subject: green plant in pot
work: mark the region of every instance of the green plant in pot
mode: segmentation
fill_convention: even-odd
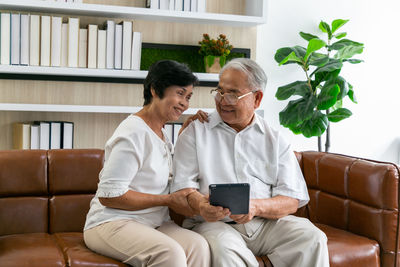
[[[207,33],[203,34],[203,39],[199,42],[200,46],[199,53],[204,56],[204,60],[206,72],[211,72],[218,73],[220,69],[224,66],[226,62],[226,58],[230,53],[233,47],[229,42],[224,34],[220,34],[217,39],[211,39]]]
[[[302,81],[295,81],[286,85],[279,87],[275,95],[278,100],[285,100],[295,96],[279,114],[280,124],[288,128],[295,134],[302,134],[306,137],[318,136],[318,150],[321,151],[321,135],[326,132],[326,136],[325,151],[329,151],[330,143],[330,122],[338,122],[351,116],[352,112],[348,109],[343,107],[343,100],[347,97],[353,102],[357,104],[354,93],[353,86],[343,78],[340,74],[344,63],[356,64],[364,61],[352,57],[363,52],[364,44],[343,38],[348,34],[345,32],[336,32],[349,20],[335,19],[330,25],[324,21],[320,21],[319,28],[325,34],[326,38],[322,39],[315,35],[309,33],[299,32],[300,36],[308,42],[307,47],[300,46],[286,47],[278,49],[275,55],[275,60],[281,65],[296,64],[304,71],[306,80]]]

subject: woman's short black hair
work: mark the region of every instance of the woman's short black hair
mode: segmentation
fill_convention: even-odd
[[[160,60],[151,65],[147,76],[144,81],[144,105],[150,104],[152,99],[151,88],[153,88],[158,97],[162,99],[164,96],[165,89],[172,85],[183,86],[193,85],[194,86],[198,84],[198,79],[186,65],[172,60]]]

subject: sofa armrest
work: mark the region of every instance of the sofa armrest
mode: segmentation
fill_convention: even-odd
[[[356,158],[342,155],[318,152],[302,152],[301,165],[308,186],[310,197],[310,201],[307,207],[309,217],[312,222],[324,224],[351,232],[377,241],[380,246],[380,253],[382,266],[397,266],[399,241],[399,228],[398,193],[399,167],[394,164]]]

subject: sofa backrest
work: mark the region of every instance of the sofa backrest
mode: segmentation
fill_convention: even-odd
[[[21,233],[50,232],[77,232],[82,231],[90,201],[96,192],[98,180],[98,174],[102,167],[104,159],[104,151],[97,149],[74,149],[72,150],[20,150],[0,151],[0,236],[5,235]]]
[[[381,259],[385,267],[388,262],[393,266],[398,253],[399,241],[398,231],[399,223],[399,184],[399,167],[394,164],[356,158],[336,154],[313,152],[302,152],[298,157],[309,191],[310,201],[302,215],[307,215],[312,222],[324,224],[351,232],[378,241],[381,249]]]

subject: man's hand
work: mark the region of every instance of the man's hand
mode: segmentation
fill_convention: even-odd
[[[176,212],[185,216],[190,217],[194,216],[195,214],[194,210],[191,208],[188,202],[187,197],[190,193],[192,193],[197,190],[191,188],[186,188],[173,193],[169,194],[167,206]]]
[[[189,117],[184,123],[179,131],[178,135],[181,134],[181,133],[192,121],[197,120],[198,120],[203,123],[204,122],[208,122],[208,113],[201,110],[199,110],[196,114]]]
[[[210,205],[208,196],[202,195],[200,192],[196,191],[188,195],[188,199],[190,206],[194,209],[196,213],[202,216],[206,221],[210,222],[214,222],[222,219],[230,215],[230,213],[229,209]]]
[[[213,222],[218,221],[222,219],[231,214],[229,210],[229,209],[221,207],[222,206],[213,206],[207,201],[208,202],[203,202],[199,204],[199,208],[200,214],[207,222]]]
[[[249,213],[247,214],[243,214],[231,215],[230,218],[239,224],[244,224],[250,221],[256,216],[257,216],[257,209],[256,204],[257,200],[253,199],[250,199],[249,206]]]

